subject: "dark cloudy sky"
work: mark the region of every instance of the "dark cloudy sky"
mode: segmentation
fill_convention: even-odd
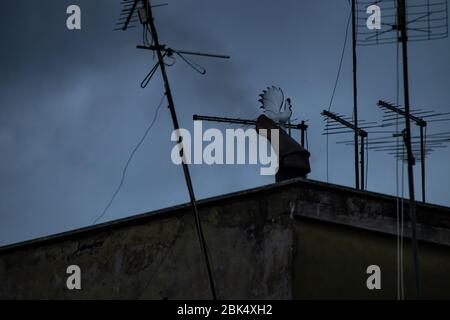
[[[151,53],[135,49],[141,42],[140,29],[133,29],[125,33],[112,31],[120,9],[119,0],[0,1],[0,155],[0,246],[89,225],[99,216],[119,182],[124,163],[151,120],[163,93],[161,78],[157,75],[144,91],[138,85],[153,64]],[[328,106],[339,62],[347,19],[350,8],[347,0],[185,0],[169,2],[169,6],[155,9],[161,41],[177,48],[229,54],[232,60],[197,59],[209,72],[201,77],[180,61],[168,70],[182,127],[192,128],[192,114],[255,118],[259,115],[258,94],[268,85],[279,85],[293,101],[295,118],[310,120],[309,141],[311,154],[312,179],[326,181],[326,140],[322,133],[324,123],[319,113]],[[102,222],[186,202],[188,198],[181,169],[170,162],[172,123],[167,109],[163,108],[153,129],[131,164],[123,188]],[[410,44],[411,101],[413,105],[443,112],[449,111],[450,92],[449,39]],[[380,99],[395,101],[395,45],[359,48],[360,117],[369,120],[380,120],[382,115],[374,104]],[[272,183],[274,178],[259,176],[259,166],[192,166],[192,175],[197,197],[203,198]],[[450,151],[446,149],[434,152],[428,162],[428,200],[433,203],[450,205]],[[354,180],[352,148],[334,144],[347,136],[329,138],[329,182],[353,187]],[[395,194],[395,162],[391,156],[370,152],[368,189],[372,191]],[[351,50],[348,46],[332,111],[351,115],[352,106],[351,75]],[[82,8],[82,30],[73,32],[66,29],[66,7],[75,3]],[[428,133],[449,131],[445,124],[432,123]],[[224,125],[207,124],[224,129]]]

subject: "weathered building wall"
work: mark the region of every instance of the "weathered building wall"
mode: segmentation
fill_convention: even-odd
[[[0,298],[14,299],[93,298],[159,299],[210,299],[210,294],[206,271],[197,238],[192,214],[187,205],[91,228],[0,250]],[[291,299],[292,248],[293,244],[292,221],[280,207],[273,206],[267,197],[256,194],[245,194],[209,201],[200,206],[200,212],[211,258],[219,297],[230,299],[261,299],[265,298],[282,299]],[[82,290],[69,291],[66,287],[66,268],[70,265],[78,265],[82,271]]]
[[[296,195],[291,203],[292,212],[295,218],[294,234],[296,239],[294,261],[293,298],[300,299],[397,299],[398,264],[397,245],[397,213],[401,213],[403,205],[394,198],[378,194],[356,191],[345,188],[335,187],[331,188],[324,184],[316,184],[311,188],[305,188],[300,185],[291,186],[290,191]],[[419,261],[422,297],[428,299],[450,299],[450,209],[438,206],[417,204],[416,208],[419,245]],[[415,282],[411,247],[408,206],[404,205],[403,209],[405,222],[403,246],[403,274],[405,298],[416,298]],[[381,290],[368,290],[366,283],[369,276],[366,271],[369,265],[378,265],[381,270]]]
[[[299,179],[202,201],[200,205],[200,212],[214,272],[219,298],[226,299],[353,298],[396,298],[396,202],[394,198],[305,180]],[[0,298],[15,299],[37,298],[42,299],[116,298],[137,299],[210,299],[206,272],[196,235],[192,213],[188,206],[179,206],[90,228],[7,247],[0,249]],[[450,298],[450,278],[446,273],[450,266],[450,209],[436,206],[418,206],[418,215],[422,280],[425,297]],[[373,264],[380,265],[382,273],[382,291],[369,291],[366,286],[366,267]],[[71,290],[66,289],[66,267],[74,264],[80,266],[82,271],[82,290]],[[407,297],[413,297],[409,240],[405,239],[405,288]]]
[[[299,221],[296,225],[297,243],[297,251],[294,268],[293,295],[295,299],[397,299],[397,264],[396,237],[335,224],[330,224],[307,219]],[[422,297],[426,299],[450,299],[450,248],[443,246],[420,242],[419,248]],[[404,289],[406,299],[416,299],[415,283],[409,239],[405,239],[404,258]],[[368,290],[366,284],[368,276],[366,270],[369,265],[378,265],[381,270],[381,290]]]

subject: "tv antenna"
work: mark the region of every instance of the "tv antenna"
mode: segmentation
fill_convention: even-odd
[[[402,21],[399,16],[403,1],[405,5],[405,17],[404,26],[408,34],[407,41],[420,41],[441,39],[448,37],[448,20],[447,16],[448,8],[447,0],[407,0],[373,0],[371,1],[357,1],[357,45],[364,46],[397,43],[399,40],[396,32],[401,32],[403,26],[401,25]],[[377,5],[381,10],[381,28],[372,30],[368,29],[366,24],[368,15],[366,9],[372,5]]]
[[[193,121],[203,121],[234,124],[239,124],[245,126],[256,126],[257,120],[252,120],[236,118],[219,117],[211,116],[193,115]],[[289,131],[290,136],[290,130],[300,130],[300,142],[301,146],[307,150],[308,148],[307,130],[309,126],[307,125],[307,121],[301,121],[300,123],[296,124],[287,123],[285,126]]]
[[[365,190],[365,177],[364,173],[366,168],[364,152],[365,154],[365,142],[368,138],[368,132],[364,130],[368,128],[377,127],[376,122],[366,122],[364,119],[359,122],[363,126],[359,127],[349,121],[352,121],[352,117],[348,117],[335,113],[323,110],[322,115],[326,122],[325,129],[323,135],[331,135],[353,133],[360,139],[360,143],[357,144],[360,146],[359,155],[361,157],[355,157],[355,170],[361,172],[360,179],[360,186],[361,190]]]
[[[229,56],[196,52],[181,50],[176,50],[160,43],[152,9],[161,5],[152,6],[150,0],[122,0],[123,7],[119,21],[122,30],[126,30],[139,20],[144,29],[143,46],[137,46],[137,48],[151,50],[156,54],[158,61],[144,80],[140,86],[144,88],[159,68],[163,79],[165,92],[174,128],[178,134],[180,128],[176,113],[175,106],[167,73],[165,57],[171,57],[175,54],[190,66],[197,71],[203,74],[207,71],[194,62],[186,58],[185,55],[190,55],[217,58],[229,59]],[[210,262],[206,243],[199,214],[197,202],[195,195],[190,173],[186,160],[181,162],[190,198],[190,202],[193,210],[198,239],[203,256],[208,275],[209,285],[213,299],[217,301],[217,296],[214,281],[213,273]],[[178,145],[182,147],[182,138],[179,134],[178,139]],[[151,42],[147,38],[147,33],[151,34]],[[182,155],[184,160],[184,152]]]
[[[426,158],[433,152],[447,147],[446,143],[450,142],[450,132],[445,132],[428,134],[427,129],[430,123],[439,122],[450,121],[450,112],[439,113],[432,110],[428,111],[421,109],[410,109],[410,119],[419,129],[419,134],[411,136],[412,151],[415,162],[420,162],[421,166],[421,180],[422,202],[426,203]],[[385,152],[402,161],[407,161],[407,155],[406,144],[397,144],[397,138],[405,138],[404,131],[381,131],[381,133],[391,133],[390,135],[367,139],[367,149],[379,152]],[[398,120],[402,120],[405,115],[404,108],[395,105],[391,103],[380,100],[378,105],[383,113],[382,124],[378,127],[388,128],[398,125]],[[352,145],[353,141],[339,141],[338,144]]]
[[[408,41],[416,41],[440,39],[448,37],[448,15],[447,0],[408,0],[408,6],[405,0],[382,0],[364,1],[352,0],[354,46],[358,45],[374,45],[392,43],[401,43],[402,49],[404,112],[405,125],[404,136],[408,168],[409,202],[409,206],[411,225],[411,233],[415,279],[417,297],[420,299],[421,295],[419,262],[418,258],[417,237],[413,167],[415,163],[411,141],[411,129],[410,125],[411,117],[409,94],[408,45]],[[367,7],[377,5],[381,10],[383,19],[389,20],[381,22],[382,29],[369,30],[366,23],[367,19]]]
[[[448,134],[444,133],[438,133],[430,135],[430,139],[427,139],[426,130],[429,122],[435,122],[450,121],[450,112],[442,113],[438,113],[432,110],[428,111],[421,109],[410,110],[409,119],[419,127],[419,136],[411,136],[411,146],[414,163],[418,160],[421,164],[421,180],[422,202],[426,203],[426,187],[425,164],[426,156],[437,149],[447,147],[443,144],[448,141]],[[399,159],[406,162],[408,153],[406,145],[399,146],[393,145],[394,141],[386,138],[382,138],[378,141],[371,142],[371,148],[377,151],[387,151],[394,155]],[[395,121],[400,117],[407,117],[404,109],[391,103],[380,100],[377,105],[384,111],[383,124],[386,127],[396,125]],[[405,138],[405,132],[392,135],[393,139],[400,137]]]

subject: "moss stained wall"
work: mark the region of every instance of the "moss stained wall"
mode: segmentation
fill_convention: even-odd
[[[395,236],[353,228],[336,224],[325,223],[310,219],[297,219],[296,224],[296,252],[294,262],[293,295],[295,299],[397,299],[397,240]],[[447,246],[443,246],[430,243],[420,242],[419,249],[422,295],[426,299],[450,299],[450,250]],[[415,299],[415,283],[412,260],[410,239],[404,239],[404,290],[406,299]],[[369,276],[366,272],[369,265],[378,265],[381,270],[381,290],[367,290],[366,281]]]
[[[210,299],[210,294],[206,270],[197,237],[191,210],[184,206],[129,221],[69,234],[60,237],[4,249],[0,253],[0,299]],[[201,216],[213,268],[219,299],[291,299],[292,249],[293,245],[292,220],[282,208],[267,203],[271,195],[263,196],[257,194],[229,198],[201,205]],[[82,290],[68,290],[66,286],[66,270],[69,265],[77,265],[81,268]]]
[[[200,210],[219,297],[225,299],[361,298],[396,298],[396,198],[302,179],[289,181],[201,201]],[[0,249],[0,299],[210,299],[207,276],[197,238],[192,213],[187,204],[63,234],[6,247]],[[450,298],[450,231],[450,209],[431,205],[417,205],[419,248],[424,298]],[[382,273],[382,291],[369,291],[366,286],[366,267],[373,264],[380,265]],[[66,270],[69,265],[79,265],[82,273],[82,290],[68,290],[66,286]],[[414,297],[409,240],[405,239],[405,288],[407,297]],[[405,215],[405,236],[409,235],[408,220]]]

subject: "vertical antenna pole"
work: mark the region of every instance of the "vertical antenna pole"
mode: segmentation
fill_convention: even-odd
[[[164,58],[162,52],[162,46],[160,45],[151,7],[150,0],[145,1],[146,8],[149,15],[149,25],[157,55],[164,83],[166,95],[173,123],[174,129],[178,130],[180,129],[176,113],[173,99],[165,66]],[[210,289],[214,300],[217,300],[216,292],[211,268],[203,232],[193,187],[188,165],[183,160],[182,165],[186,182],[189,192],[190,200],[193,208],[197,232],[200,244],[204,257],[208,275]]]
[[[398,17],[400,32],[400,40],[402,44],[403,72],[404,95],[405,111],[406,115],[405,119],[406,127],[405,142],[407,150],[408,166],[409,193],[410,197],[409,205],[411,224],[413,260],[415,275],[416,292],[418,300],[421,298],[420,277],[419,270],[418,249],[417,234],[415,202],[414,183],[414,174],[413,169],[414,161],[411,144],[410,110],[409,97],[409,86],[407,46],[406,11],[406,7],[405,0],[398,0]]]
[[[301,145],[304,149],[305,147],[305,134],[306,128],[305,121],[302,121],[301,124]]]
[[[365,137],[363,136],[361,136],[360,154],[361,160],[361,169],[360,167],[361,175],[361,188],[359,189],[363,190],[365,189],[365,185],[364,181],[365,177],[365,166],[364,147],[364,141]]]
[[[357,101],[357,68],[356,45],[356,0],[352,0],[352,41],[353,63],[353,103],[354,107],[353,111],[354,121],[355,128],[358,128],[358,124]],[[359,151],[358,144],[358,133],[355,129],[354,138],[354,143],[355,165],[355,188],[359,190],[359,162],[358,155]]]
[[[422,184],[421,182],[422,190],[422,202],[425,203],[426,203],[425,180],[425,152],[424,147],[425,149],[424,142],[424,126],[422,125],[420,125],[420,135],[421,155],[421,174]]]

